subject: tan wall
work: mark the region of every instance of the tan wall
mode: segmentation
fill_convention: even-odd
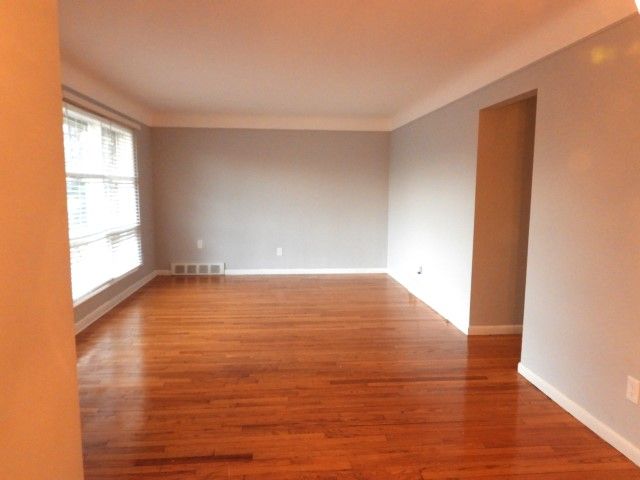
[[[532,97],[503,106],[484,109],[480,112],[476,187],[470,318],[470,325],[506,325],[521,324],[523,318],[532,167],[535,131],[536,97]]]
[[[53,0],[0,1],[0,61],[2,68],[0,79],[0,177],[2,181],[0,192],[0,311],[0,478],[14,480],[83,479],[70,283],[64,171],[62,142],[57,20],[57,3]]]

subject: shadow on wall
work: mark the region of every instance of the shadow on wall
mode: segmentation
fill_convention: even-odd
[[[524,308],[532,175],[534,150],[537,96],[535,91],[480,111],[479,125],[472,272],[470,315],[470,333],[482,333],[490,326],[494,333],[521,333]]]

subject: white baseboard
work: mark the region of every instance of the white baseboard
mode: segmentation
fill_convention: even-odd
[[[171,275],[171,270],[167,269],[168,270],[157,270],[155,271],[156,275],[161,276],[167,276]]]
[[[468,335],[513,335],[522,334],[523,329],[522,325],[484,325],[482,326],[469,326]]]
[[[547,382],[521,363],[518,363],[518,372],[525,378],[561,407],[590,429],[600,437],[619,451],[637,465],[640,466],[640,448],[595,417],[585,409],[567,396],[555,387]]]
[[[158,275],[158,271],[153,271],[124,290],[106,302],[101,305],[81,319],[75,325],[75,333],[78,334],[92,324],[142,287]]]
[[[521,334],[523,329],[522,325],[502,325],[470,326],[463,323],[454,321],[438,312],[430,305],[428,300],[424,298],[423,292],[409,281],[401,275],[389,269],[388,273],[391,277],[406,289],[413,295],[428,306],[460,331],[466,335],[472,335],[476,336],[483,335],[506,335]]]
[[[387,273],[387,268],[330,268],[300,269],[294,268],[292,269],[227,269],[225,272],[226,275],[234,276],[243,275],[305,275],[358,274],[374,274]]]
[[[441,317],[465,335],[469,335],[469,327],[461,322],[457,322],[443,315],[430,305],[419,290],[408,281],[407,281],[399,274],[391,270],[388,270],[387,274],[391,277],[415,297],[434,311]]]

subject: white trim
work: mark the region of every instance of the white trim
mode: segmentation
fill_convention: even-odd
[[[490,325],[474,326],[469,326],[468,335],[513,335],[522,334],[523,329],[523,325]]]
[[[106,302],[101,305],[81,319],[75,324],[75,333],[78,334],[96,321],[134,293],[149,282],[158,275],[158,271],[153,271],[124,290]]]
[[[171,274],[171,270],[167,269],[162,269],[164,270],[157,270],[155,271],[158,276],[170,276]]]
[[[594,416],[584,408],[563,393],[555,387],[543,379],[523,364],[519,362],[518,367],[518,372],[526,379],[540,390],[552,400],[586,426],[600,437],[619,451],[637,465],[640,466],[640,448]]]
[[[203,115],[168,113],[160,113],[153,116],[151,126],[156,127],[210,128],[233,129],[267,129],[337,131],[378,131],[387,132],[392,130],[390,118],[346,117],[281,116],[258,115],[254,116],[212,114],[208,115]]]
[[[327,268],[305,269],[293,268],[291,269],[227,269],[225,273],[232,276],[249,275],[302,275],[345,274],[378,274],[387,273],[387,268]]]

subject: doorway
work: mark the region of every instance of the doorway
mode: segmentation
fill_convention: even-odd
[[[536,91],[484,109],[480,111],[477,167],[471,297],[470,312],[470,333],[501,334],[518,334],[522,332],[525,292],[527,255],[537,100]]]

